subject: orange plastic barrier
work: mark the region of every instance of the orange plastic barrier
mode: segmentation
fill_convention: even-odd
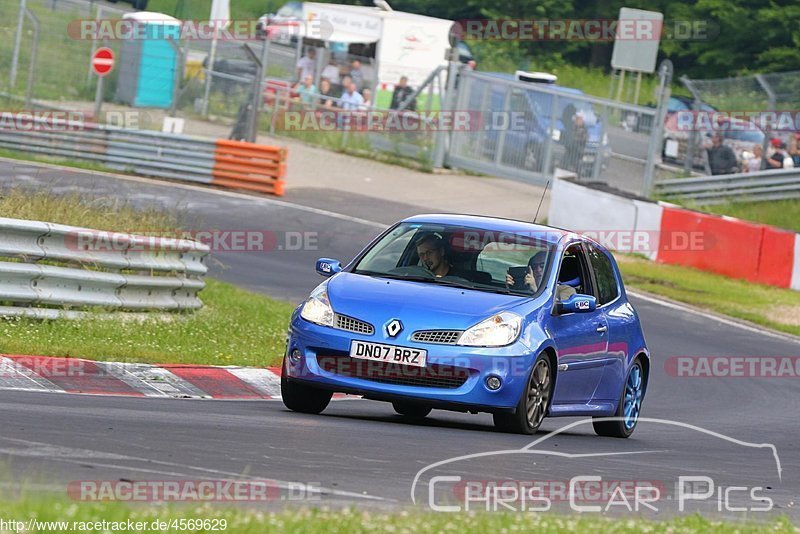
[[[662,236],[658,256],[659,262],[683,265],[732,277],[754,281],[758,279],[762,240],[763,226],[687,210],[664,206],[661,227]],[[676,242],[688,243],[685,247],[670,245]]]
[[[284,192],[284,180],[286,169],[287,148],[268,146],[239,141],[217,140],[215,154],[215,162],[212,172],[212,185],[218,185],[231,188],[250,190],[282,196]]]

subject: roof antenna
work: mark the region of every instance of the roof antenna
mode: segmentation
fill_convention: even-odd
[[[546,183],[546,184],[541,197],[540,200],[533,223],[536,224],[536,220],[538,219],[538,214],[542,204],[544,198],[548,187],[550,182],[550,180],[549,179]]]

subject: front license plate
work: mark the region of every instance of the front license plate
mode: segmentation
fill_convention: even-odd
[[[426,363],[427,354],[426,350],[398,346],[366,342],[352,340],[350,350],[350,356],[353,358],[393,363],[410,366],[425,367]]]

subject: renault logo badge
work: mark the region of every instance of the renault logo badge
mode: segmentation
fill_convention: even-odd
[[[398,335],[402,331],[403,327],[402,323],[397,319],[393,319],[385,325],[385,330],[389,337],[394,337]]]

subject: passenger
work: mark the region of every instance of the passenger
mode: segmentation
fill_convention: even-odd
[[[544,272],[547,256],[547,251],[541,251],[531,257],[528,263],[528,271],[524,279],[524,283],[529,287],[532,292],[536,292],[542,280]],[[576,289],[566,284],[557,283],[557,299],[562,301],[577,293]],[[515,285],[515,279],[510,273],[506,273],[506,283],[509,287]]]

